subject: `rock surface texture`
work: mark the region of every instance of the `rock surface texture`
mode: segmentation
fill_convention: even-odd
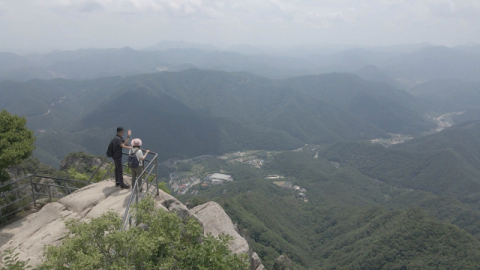
[[[110,209],[123,216],[131,193],[130,190],[121,190],[115,186],[114,181],[106,180],[80,189],[56,202],[47,204],[39,211],[6,226],[0,230],[0,252],[8,248],[16,247],[19,254],[19,259],[24,260],[30,259],[30,265],[35,266],[42,262],[43,248],[46,245],[60,245],[62,238],[66,235],[65,220],[71,218],[85,221],[91,218],[98,217]],[[211,232],[215,236],[223,233],[231,235],[234,239],[230,245],[230,249],[236,253],[247,253],[249,249],[247,242],[235,230],[231,220],[218,203],[210,202],[190,210],[174,197],[160,190],[160,194],[155,197],[156,206],[167,211],[173,211],[183,218],[190,216],[197,218],[204,227],[205,234]]]
[[[229,248],[235,253],[246,253],[249,251],[249,247],[247,241],[237,233],[233,224],[229,216],[225,213],[223,209],[218,203],[214,202],[208,202],[198,206],[190,210],[190,214],[196,216],[198,220],[202,223],[204,230],[204,234],[210,233],[216,237],[222,234],[226,234],[230,235],[234,237],[233,241],[229,244]]]

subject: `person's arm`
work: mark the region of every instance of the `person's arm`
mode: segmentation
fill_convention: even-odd
[[[131,134],[131,130],[128,130],[128,131],[127,135],[128,134],[127,138],[120,146],[125,149],[130,149],[134,148],[132,146],[128,146],[128,142],[130,138]]]
[[[129,145],[128,144],[128,142],[130,138],[131,134],[131,130],[129,129],[127,133],[127,138],[124,143],[125,146]],[[128,148],[131,149],[131,148],[132,147]]]
[[[141,160],[145,160],[145,159],[150,151],[151,150],[146,150],[145,154],[141,159]]]
[[[124,144],[126,143],[122,143],[120,146],[125,149],[132,149],[133,147],[132,146],[128,146]]]

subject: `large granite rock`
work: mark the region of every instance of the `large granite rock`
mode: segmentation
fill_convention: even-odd
[[[239,235],[234,226],[230,218],[219,204],[215,202],[209,202],[198,206],[190,210],[190,214],[195,216],[202,224],[204,229],[204,234],[210,233],[216,237],[222,234],[227,234],[233,237],[233,241],[229,245],[230,250],[235,253],[248,253],[249,249],[248,243],[244,238]]]
[[[250,270],[261,270],[265,269],[265,268],[262,263],[257,253],[255,252],[251,255],[250,262]]]
[[[0,230],[0,252],[10,247],[16,247],[19,254],[19,258],[23,260],[30,259],[30,264],[34,266],[40,263],[42,259],[44,245],[58,245],[66,233],[65,220],[71,218],[81,220],[85,220],[92,217],[97,217],[110,209],[112,209],[123,216],[130,195],[130,191],[117,189],[114,182],[109,180],[93,184],[78,190],[56,202],[50,203],[46,205],[39,211],[13,223],[8,225]]]
[[[80,189],[56,202],[47,204],[39,211],[6,226],[0,230],[0,252],[8,248],[16,248],[21,260],[29,259],[32,266],[38,265],[42,261],[44,245],[59,245],[66,233],[65,220],[71,218],[86,221],[91,218],[96,218],[110,209],[123,216],[130,197],[131,191],[118,189],[112,180],[106,180]],[[156,207],[167,211],[176,212],[181,218],[194,217],[202,224],[205,234],[211,233],[215,236],[222,234],[230,234],[234,240],[229,244],[229,248],[236,253],[246,253],[250,250],[247,241],[238,234],[231,220],[220,205],[214,202],[210,202],[196,207],[190,210],[174,197],[160,190],[160,194],[154,198]],[[259,257],[254,253],[253,263],[257,265],[255,269],[263,269]]]

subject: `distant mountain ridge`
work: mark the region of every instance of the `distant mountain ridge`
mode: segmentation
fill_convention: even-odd
[[[127,77],[109,77],[100,79],[79,81],[59,79],[47,81],[35,80],[24,82],[5,81],[0,83],[0,93],[7,98],[0,100],[0,107],[28,117],[30,127],[37,131],[38,155],[45,163],[56,164],[59,158],[72,151],[86,151],[103,155],[105,146],[117,126],[131,127],[152,149],[161,149],[162,158],[192,156],[204,154],[214,154],[243,149],[259,149],[276,150],[294,149],[305,143],[329,143],[341,140],[366,140],[381,137],[388,137],[387,132],[421,132],[430,128],[429,123],[423,120],[423,116],[415,111],[409,94],[386,85],[364,81],[354,75],[334,74],[276,81],[249,74],[190,69],[182,72],[165,72]],[[385,124],[376,116],[389,114],[408,117],[392,118]],[[366,107],[359,106],[365,98],[374,102]]]
[[[135,50],[130,47],[106,49],[83,49],[72,51],[56,51],[46,54],[36,54],[21,56],[5,53],[0,54],[0,80],[10,79],[24,81],[34,78],[47,79],[59,78],[80,79],[92,79],[108,76],[128,76],[146,73],[153,73],[166,70],[177,71],[193,68],[234,72],[247,72],[274,79],[282,79],[299,76],[324,73],[339,72],[357,73],[365,79],[384,82],[400,88],[411,87],[423,82],[440,79],[458,79],[470,81],[478,81],[480,55],[476,46],[467,46],[451,48],[439,46],[427,46],[427,44],[419,44],[410,47],[362,48],[342,50],[327,50],[323,54],[321,49],[309,51],[281,52],[256,49],[247,46],[233,47],[223,51],[211,45],[166,41],[145,50]],[[379,70],[371,70],[373,65]]]

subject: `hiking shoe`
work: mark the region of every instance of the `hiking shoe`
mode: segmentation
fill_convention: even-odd
[[[128,189],[131,187],[129,185],[123,184],[124,185],[119,185],[121,189]]]

